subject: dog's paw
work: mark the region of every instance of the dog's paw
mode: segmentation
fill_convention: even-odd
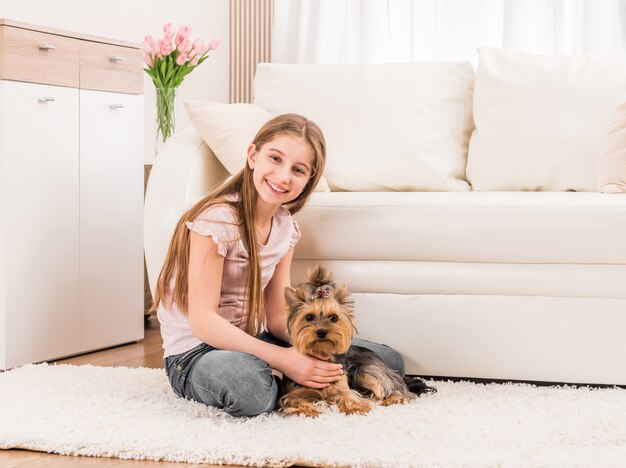
[[[411,394],[405,395],[398,394],[394,394],[380,401],[380,406],[388,406],[398,404],[404,404],[409,402],[416,398],[416,396]]]
[[[365,415],[371,411],[372,407],[368,406],[362,406],[358,407],[353,407],[344,409],[340,409],[341,412],[346,415]]]
[[[321,413],[317,408],[310,406],[301,406],[299,407],[295,407],[281,408],[280,411],[282,414],[289,415],[302,415],[308,417],[314,418],[318,417]]]
[[[373,408],[373,404],[366,400],[354,401],[356,400],[345,400],[337,404],[339,411],[347,415],[357,414],[360,415],[364,415],[370,412]]]

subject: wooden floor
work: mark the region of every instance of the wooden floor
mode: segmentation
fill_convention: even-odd
[[[87,364],[102,366],[115,366],[163,368],[162,356],[163,352],[158,320],[152,315],[145,325],[145,338],[139,342],[60,360],[54,362],[78,365]],[[106,458],[63,456],[52,454],[22,450],[0,450],[0,467],[4,468],[23,467],[27,468],[42,467],[60,468],[65,467],[95,467],[99,468],[108,467],[128,468],[169,467],[187,468],[196,467],[210,468],[218,465],[198,464],[187,464],[163,462],[124,460],[113,458]]]

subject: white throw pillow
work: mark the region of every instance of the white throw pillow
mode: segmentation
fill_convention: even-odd
[[[203,140],[213,152],[224,167],[231,175],[237,173],[244,167],[248,147],[258,131],[273,115],[261,107],[256,105],[243,103],[229,104],[199,101],[184,101],[184,105],[191,122]],[[330,191],[328,184],[323,176],[316,187],[316,191]]]
[[[470,62],[435,62],[361,65],[285,64],[263,63],[258,65],[254,81],[254,102],[274,114],[294,112],[307,116],[321,127],[327,141],[327,158],[325,174],[331,189],[354,191],[436,191],[441,190],[464,191],[470,188],[465,179],[465,170],[468,140],[472,130],[471,108],[474,72]]]
[[[476,128],[471,138],[468,158],[467,175],[474,190],[598,191],[598,155],[601,150],[607,125],[614,109],[626,94],[626,59],[622,57],[592,56],[542,56],[491,48],[480,48],[473,107]]]

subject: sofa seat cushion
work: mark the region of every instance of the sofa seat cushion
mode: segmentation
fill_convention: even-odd
[[[304,234],[295,252],[295,259],[372,260],[452,262],[626,264],[626,198],[597,193],[545,192],[334,192],[313,194],[310,202],[296,217]]]
[[[590,264],[536,264],[403,261],[361,260],[294,260],[292,267],[292,284],[298,284],[305,280],[307,271],[316,265],[321,264],[332,271],[339,284],[346,284],[352,293],[431,295],[488,295],[511,296],[564,297],[626,299],[626,265]]]

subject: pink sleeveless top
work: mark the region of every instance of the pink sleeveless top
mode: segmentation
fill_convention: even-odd
[[[218,314],[241,329],[245,328],[247,315],[244,306],[244,292],[246,280],[246,267],[248,260],[248,255],[241,240],[235,210],[227,205],[222,204],[211,207],[199,215],[195,221],[186,223],[189,229],[202,235],[210,236],[217,245],[218,253],[224,257],[223,274]],[[281,206],[273,217],[270,234],[266,244],[260,246],[261,281],[264,290],[273,275],[276,266],[289,250],[295,246],[301,236],[298,226],[287,209]],[[170,297],[160,303],[156,313],[161,325],[161,332],[163,339],[164,357],[185,352],[202,343],[192,332],[187,317],[182,314],[175,303],[168,309],[163,302],[169,302]],[[235,201],[236,196],[225,197]],[[170,284],[174,284],[174,277]]]

